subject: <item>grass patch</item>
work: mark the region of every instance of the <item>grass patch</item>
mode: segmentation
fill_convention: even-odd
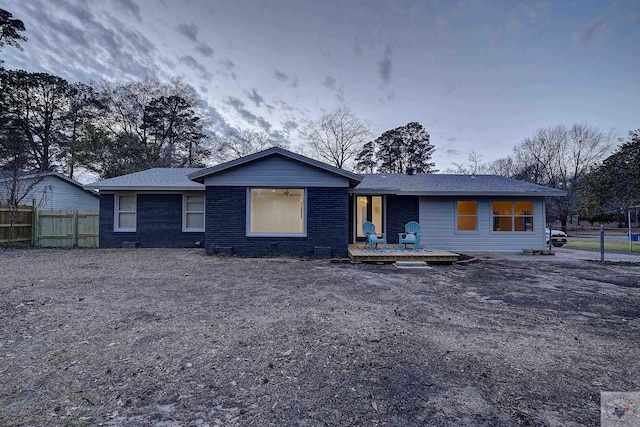
[[[576,249],[600,250],[600,240],[582,239],[572,239],[570,237],[564,247]],[[617,240],[609,240],[605,239],[605,251],[629,252],[629,241]],[[632,251],[635,253],[640,253],[640,242],[632,242],[633,246]]]

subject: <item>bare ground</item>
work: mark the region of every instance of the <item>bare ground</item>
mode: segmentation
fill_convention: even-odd
[[[475,425],[598,425],[600,391],[637,391],[640,383],[640,265],[613,265],[594,263],[517,262],[495,259],[465,266],[440,266],[427,270],[399,270],[389,265],[330,264],[321,260],[221,258],[205,256],[200,250],[0,250],[0,425],[214,426]]]

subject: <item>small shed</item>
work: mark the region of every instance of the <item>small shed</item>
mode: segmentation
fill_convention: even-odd
[[[36,207],[40,210],[72,210],[95,211],[99,210],[99,195],[93,190],[84,188],[82,184],[57,172],[40,173],[36,172],[20,172],[18,179],[18,191],[21,198],[20,204],[30,205],[34,199]],[[9,191],[10,181],[15,178],[6,175],[0,176],[0,199],[5,200]]]

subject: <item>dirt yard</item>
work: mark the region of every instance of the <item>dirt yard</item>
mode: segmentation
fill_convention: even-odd
[[[600,391],[638,391],[640,378],[640,265],[615,265],[590,262],[561,263],[552,261],[519,263],[496,258],[465,266],[439,266],[426,270],[400,270],[391,265],[330,264],[327,260],[220,258],[203,255],[201,250],[134,249],[130,250],[16,250],[0,249],[0,425],[213,426],[261,426],[548,425],[552,426],[599,425]]]

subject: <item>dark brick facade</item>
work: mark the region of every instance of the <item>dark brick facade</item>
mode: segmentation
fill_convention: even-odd
[[[182,232],[182,194],[137,194],[137,221],[136,232],[114,232],[114,194],[101,194],[100,199],[100,228],[99,247],[104,248],[122,247],[124,242],[139,242],[141,247],[196,247],[196,242],[205,242],[204,232]]]
[[[206,187],[206,226],[205,249],[210,253],[214,247],[226,252],[231,246],[233,254],[256,256],[281,255],[314,256],[314,247],[330,247],[332,257],[343,257],[347,256],[348,240],[348,188],[307,188],[307,237],[246,237],[246,187]]]
[[[349,195],[348,212],[348,241],[350,244],[354,243],[355,227],[355,220],[354,205],[356,196],[352,194]]]
[[[398,244],[398,233],[404,232],[404,227],[407,222],[412,221],[419,222],[419,196],[408,196],[388,195],[386,199],[386,227],[387,242],[391,244]]]

